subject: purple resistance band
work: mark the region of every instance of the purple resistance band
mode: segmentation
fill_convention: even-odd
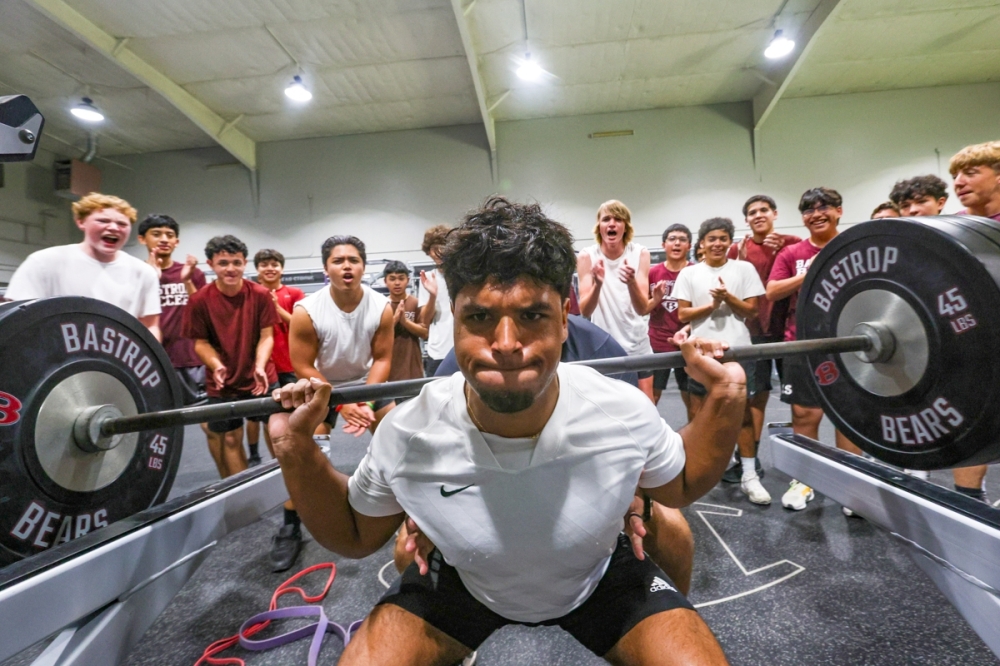
[[[330,632],[337,634],[346,646],[363,621],[358,619],[346,627],[328,619],[322,607],[318,605],[312,606],[297,606],[277,609],[260,613],[244,622],[239,631],[239,644],[247,650],[258,651],[271,649],[313,634],[308,659],[308,666],[316,666],[325,633]],[[268,621],[309,616],[318,616],[318,621],[289,632],[263,640],[253,640],[245,637],[244,632],[256,625]]]

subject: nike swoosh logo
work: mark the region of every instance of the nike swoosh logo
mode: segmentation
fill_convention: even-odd
[[[442,497],[449,497],[453,495],[469,488],[475,484],[471,484],[454,490],[446,491],[443,485],[440,488],[440,492]]]

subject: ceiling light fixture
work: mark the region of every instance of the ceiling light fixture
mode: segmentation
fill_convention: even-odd
[[[772,59],[777,59],[782,58],[791,53],[795,46],[795,42],[783,36],[783,30],[777,30],[773,38],[767,47],[764,52],[765,57]]]
[[[539,66],[537,62],[531,59],[531,53],[525,53],[525,59],[516,70],[518,77],[526,81],[535,82],[541,79],[545,71]]]
[[[94,104],[92,99],[88,97],[83,97],[81,102],[71,108],[70,111],[75,117],[86,122],[93,123],[104,121],[105,117]]]
[[[285,95],[290,99],[297,102],[306,102],[312,99],[312,94],[305,86],[300,75],[295,75],[290,85],[284,91]]]

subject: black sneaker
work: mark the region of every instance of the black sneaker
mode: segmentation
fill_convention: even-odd
[[[301,550],[302,538],[300,529],[294,525],[287,524],[282,526],[278,532],[272,539],[272,547],[270,553],[273,572],[282,572],[291,568]]]
[[[726,483],[736,484],[742,482],[742,463],[738,460],[735,464],[727,469],[724,473],[721,480]],[[755,466],[758,478],[763,478],[764,474],[759,458],[755,459]]]
[[[263,462],[261,458],[258,454],[257,456],[252,456],[248,458],[248,467],[252,468],[259,465]]]

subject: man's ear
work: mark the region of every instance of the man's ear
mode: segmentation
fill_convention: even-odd
[[[145,239],[144,235],[139,235],[138,234],[137,239],[139,243],[145,246],[147,245],[146,239]]]

